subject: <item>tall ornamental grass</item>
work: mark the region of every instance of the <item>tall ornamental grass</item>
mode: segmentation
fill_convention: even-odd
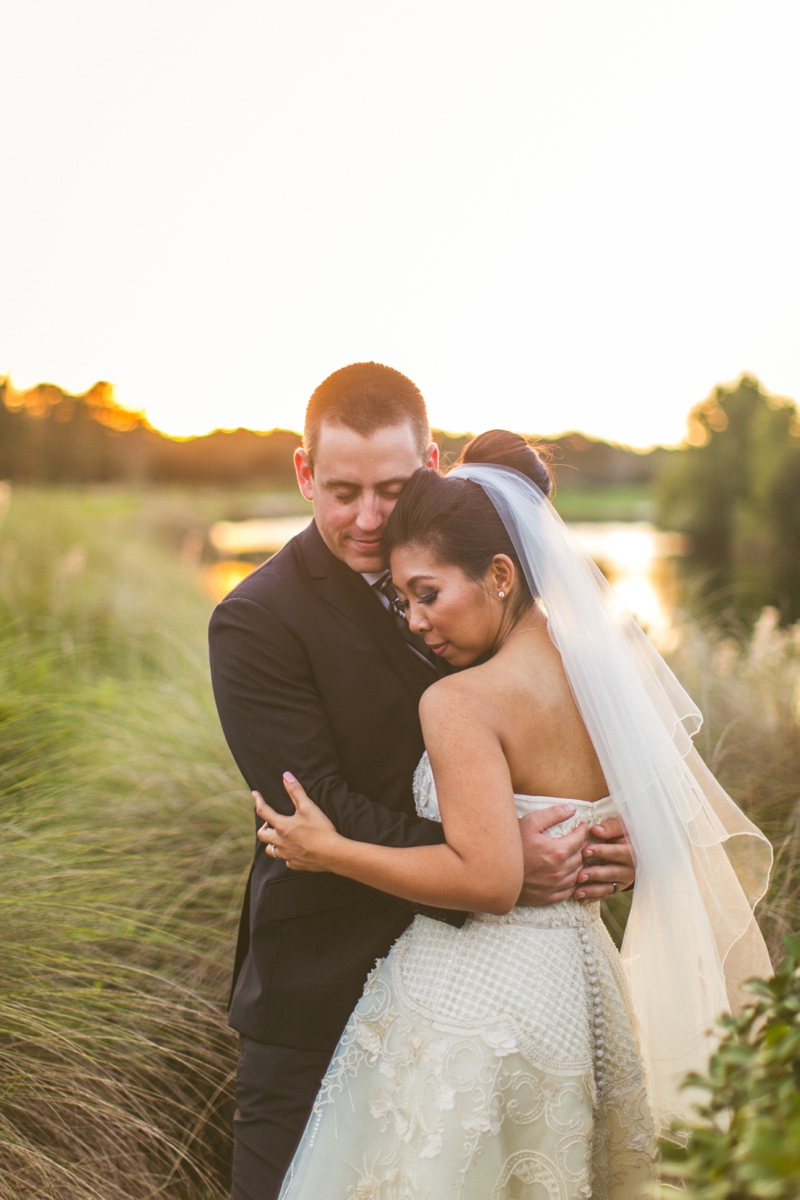
[[[732,617],[717,624],[701,623],[687,619],[682,623],[677,646],[669,656],[670,664],[704,714],[704,724],[695,741],[699,751],[736,802],[772,840],[776,855],[770,891],[758,911],[774,964],[783,959],[785,935],[800,932],[800,623],[781,629],[777,610],[765,607],[751,632]]]
[[[235,1044],[223,1017],[237,913],[250,852],[252,823],[246,794],[219,732],[208,681],[204,632],[210,607],[179,551],[190,517],[181,498],[16,490],[0,539],[0,1198],[52,1197],[56,1200],[115,1200],[155,1196],[210,1199],[225,1196]]]

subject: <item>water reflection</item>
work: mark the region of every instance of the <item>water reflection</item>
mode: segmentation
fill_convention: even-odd
[[[281,549],[288,541],[306,528],[310,520],[308,515],[290,517],[260,518],[237,521],[221,521],[214,524],[209,531],[209,542],[222,559],[202,569],[203,583],[214,599],[219,601],[253,571],[260,564],[243,556],[258,556],[262,560]]]
[[[215,550],[227,556],[259,552],[267,552],[274,553],[309,525],[309,517],[304,515],[293,517],[259,518],[239,521],[220,521],[213,525],[208,538]]]
[[[677,599],[677,582],[673,559],[685,554],[685,541],[681,534],[656,530],[649,522],[622,522],[570,523],[569,527],[606,576],[624,603],[656,640],[667,637],[672,625],[671,615]]]
[[[659,531],[646,521],[631,522],[594,522],[570,523],[569,527],[609,580],[625,604],[657,641],[666,638],[671,627],[671,612],[676,601],[674,559],[685,552],[684,539],[678,534]],[[223,557],[206,572],[206,583],[215,598],[220,599],[255,568],[256,563],[237,556],[257,555],[268,557],[308,525],[309,517],[284,517],[218,522],[211,528],[209,538],[214,550]]]

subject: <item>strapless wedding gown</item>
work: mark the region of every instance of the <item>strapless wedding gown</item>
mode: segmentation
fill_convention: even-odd
[[[419,915],[371,974],[332,1060],[279,1198],[287,1200],[642,1200],[654,1176],[654,1139],[634,1031],[634,1020],[619,955],[600,918],[600,905],[568,901],[544,908],[515,908],[505,916],[471,913],[462,929]],[[414,775],[415,802],[420,815],[439,820],[434,780],[426,754]],[[614,814],[609,798],[595,803],[576,802],[576,815],[550,831],[560,837],[582,823],[595,823]],[[551,806],[554,798],[516,796],[518,816]]]

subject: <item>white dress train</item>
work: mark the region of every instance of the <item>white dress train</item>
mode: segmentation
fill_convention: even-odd
[[[373,971],[335,1053],[280,1195],[286,1200],[643,1200],[654,1179],[654,1135],[634,1029],[634,1018],[619,955],[600,918],[600,905],[568,901],[544,908],[514,908],[508,915],[471,914],[461,929],[419,915]],[[431,767],[425,754],[415,774],[415,798],[419,814],[439,819]],[[613,815],[611,800],[576,803],[576,815],[550,831],[554,837]],[[518,816],[552,805],[553,798],[516,796]]]

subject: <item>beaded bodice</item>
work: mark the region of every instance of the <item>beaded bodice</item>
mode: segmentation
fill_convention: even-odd
[[[480,913],[473,914],[475,919],[496,924],[525,923],[547,928],[566,926],[578,927],[598,918],[599,903],[583,904],[576,901],[568,900],[542,908],[517,906],[502,916]],[[609,796],[593,803],[565,798],[515,794],[514,798],[518,818],[560,803],[574,805],[576,809],[574,815],[547,830],[549,837],[563,837],[582,824],[592,825],[617,815],[613,800]],[[413,785],[415,804],[418,815],[437,821],[441,820],[435,783],[428,754],[425,750],[415,771]]]
[[[582,801],[569,798],[515,794],[515,806],[519,817],[559,804],[570,804],[577,808],[573,816],[549,829],[547,834],[552,837],[564,836],[582,823],[594,824],[615,815],[616,811],[611,797],[606,797],[595,802]],[[415,804],[418,815],[437,821],[441,820],[435,783],[427,750],[425,750],[415,771],[413,785]]]

